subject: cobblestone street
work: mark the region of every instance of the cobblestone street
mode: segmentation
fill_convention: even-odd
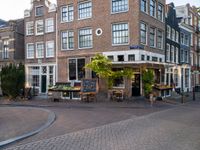
[[[17,147],[9,148],[9,150],[27,150],[31,149],[36,150],[42,150],[47,149],[51,150],[55,149],[60,150],[122,150],[199,150],[200,144],[200,135],[198,131],[200,130],[200,117],[199,102],[192,102],[187,104],[181,105],[177,107],[157,112],[152,113],[147,115],[134,117],[126,120],[108,124],[90,129],[86,129],[51,138],[50,139],[34,142]]]

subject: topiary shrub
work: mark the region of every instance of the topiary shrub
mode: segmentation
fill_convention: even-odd
[[[142,77],[144,92],[145,96],[147,96],[152,92],[153,88],[154,87],[152,87],[155,81],[154,80],[154,71],[151,69],[150,69],[143,71],[143,73]]]
[[[11,99],[15,98],[21,94],[22,89],[24,89],[25,81],[25,73],[24,64],[23,66],[20,62],[19,66],[14,66],[16,65],[11,64],[8,66],[4,66],[0,74],[1,80],[1,87],[3,94],[8,96]]]

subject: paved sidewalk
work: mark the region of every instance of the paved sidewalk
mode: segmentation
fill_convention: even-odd
[[[200,130],[200,112],[199,108],[200,104],[196,103],[191,105],[190,104],[184,105],[163,111],[154,113],[144,116],[133,118],[115,123],[108,124],[103,126],[90,129],[83,130],[75,132],[61,136],[54,137],[49,139],[31,143],[8,149],[11,150],[199,150],[200,144],[200,135],[198,131]]]

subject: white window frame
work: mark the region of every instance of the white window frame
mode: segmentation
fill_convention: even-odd
[[[61,41],[61,50],[74,50],[74,42],[73,44],[73,48],[69,48],[69,32],[73,32],[73,42],[74,40],[74,32],[75,31],[71,30],[64,31],[66,30],[62,31],[61,30],[60,39],[61,37],[60,43]],[[63,32],[66,32],[67,36],[66,39],[67,37],[67,48],[63,48],[63,40],[62,36]]]
[[[166,58],[166,62],[170,62],[170,53],[171,49],[170,44],[167,44],[166,48]],[[168,48],[169,46],[169,49],[167,49]]]
[[[38,16],[43,16],[44,14],[44,6],[42,5],[38,5],[40,6],[36,6],[35,9],[35,14],[36,18]],[[40,8],[38,7],[43,7],[43,14],[41,15],[37,15],[37,14],[36,11],[37,13],[37,8]]]
[[[118,23],[113,23],[111,26],[112,32],[111,30],[112,34],[111,38],[112,36],[112,46],[126,45],[128,45],[130,42],[130,38],[129,27],[129,23],[127,22],[120,22]],[[121,24],[127,24],[128,28],[128,42],[127,43],[123,43],[119,44],[121,43],[117,44],[114,44],[113,41],[113,25],[120,25]]]
[[[36,48],[36,58],[44,58],[44,53],[45,47],[44,42],[38,42],[34,45],[36,45],[35,50]],[[38,56],[38,52],[37,45],[39,44],[43,44],[43,56]]]
[[[156,2],[155,0],[150,0],[149,3],[149,15],[152,17],[156,18],[157,13]],[[151,9],[150,2],[153,1],[155,5],[154,8],[154,15],[155,16],[151,15],[150,11],[151,11],[150,7]]]
[[[180,48],[176,47],[176,61],[177,65],[179,62],[179,49]]]
[[[46,41],[46,58],[49,58],[54,57],[55,53],[54,55],[55,51],[55,45],[54,41]],[[54,53],[52,55],[48,55],[48,49],[49,51],[48,46],[49,43],[53,44],[53,49],[52,53]]]
[[[161,20],[159,17],[157,17],[158,19],[159,20],[163,22],[164,20],[164,6],[160,3],[159,2],[157,7],[159,8],[160,5],[162,8]],[[156,11],[158,11],[157,13],[158,15],[159,10]]]
[[[179,33],[180,32],[176,31],[176,42],[179,43]]]
[[[43,35],[44,33],[44,21],[42,20],[37,20],[35,23],[35,29],[36,33],[34,34],[39,35]],[[38,25],[36,24],[40,22],[42,22],[43,28],[43,32],[39,32],[38,34],[38,26],[37,28]]]
[[[172,44],[171,47],[171,53],[170,54],[171,58],[171,62],[174,63],[175,62],[174,59],[174,54],[175,48]]]
[[[61,13],[61,23],[68,22],[72,22],[74,19],[74,8],[73,4],[68,4],[70,5],[62,6],[60,11]],[[69,20],[69,7],[73,7],[73,16],[72,20]],[[62,16],[63,12],[63,8],[66,8],[67,13],[66,11],[67,15],[66,18],[68,19],[66,20],[63,19],[63,14]]]
[[[78,48],[81,49],[88,49],[93,47],[93,32],[92,28],[88,27],[89,28],[80,28],[78,31]],[[91,34],[92,38],[91,36],[91,42],[92,40],[91,46],[85,47],[80,47],[80,31],[83,30],[87,30],[87,29],[91,30],[92,33]]]
[[[34,35],[34,22],[32,21],[28,22],[26,22],[26,33],[27,37],[29,35]],[[29,33],[29,30],[31,30],[30,27],[32,27],[33,32],[31,33]],[[32,26],[29,26],[30,25]]]
[[[114,14],[128,12],[129,10],[129,0],[127,0],[128,6],[127,10],[119,11],[114,12],[112,7],[113,5],[113,0],[110,0],[111,6],[110,11],[111,9],[111,14]]]
[[[54,19],[53,18],[49,18],[45,20],[45,32],[48,33],[54,32]],[[51,21],[52,25],[48,25],[49,21]],[[49,29],[50,29],[50,30],[49,31]]]
[[[151,48],[155,48],[156,46],[156,36],[157,38],[156,29],[155,27],[150,27],[149,32],[149,45]],[[150,44],[150,37],[151,33],[150,35],[151,29],[155,30],[154,31],[154,45],[152,47]]]
[[[148,0],[140,0],[140,11],[145,13],[148,14]],[[144,11],[141,9],[141,5],[142,1],[146,1],[146,11]]]
[[[92,1],[88,0],[89,1],[78,2],[78,20],[82,20],[92,18],[93,10],[93,8]],[[91,3],[91,15],[84,18],[81,18],[80,15],[80,9],[79,8],[81,4],[85,4],[83,3]]]
[[[140,29],[139,32],[140,30],[140,43],[144,45],[148,45],[147,38],[148,40],[148,35],[147,37],[148,33],[147,35],[148,31],[148,25],[144,22],[140,22],[140,27],[139,25]],[[145,27],[146,35],[146,39],[144,44],[141,40],[141,24],[144,24],[146,28]]]
[[[26,46],[26,58],[29,59],[34,59],[35,50],[35,46],[34,43],[27,43]],[[33,56],[30,57],[29,55],[29,51],[28,47],[29,45],[33,45]]]
[[[172,36],[171,36],[173,41],[176,41],[175,36],[176,36],[176,32],[175,29],[172,28],[172,33],[171,31]]]
[[[171,28],[168,24],[167,26],[167,38],[170,39],[171,39]]]
[[[156,38],[157,36],[157,41],[156,41],[158,44],[158,32],[161,32],[162,37],[161,42],[161,48],[160,46],[159,48],[157,44],[157,48],[162,50],[163,49],[163,45],[164,41],[163,43],[164,37],[164,32],[162,30],[158,29],[157,31],[157,35]]]

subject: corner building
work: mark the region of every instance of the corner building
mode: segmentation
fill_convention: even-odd
[[[24,11],[25,33],[25,58],[26,80],[26,87],[34,87],[38,93],[47,93],[47,89],[49,85],[54,85],[56,80],[56,44],[57,46],[56,33],[56,5],[51,3],[47,0],[32,0],[30,9]]]
[[[164,13],[165,0],[88,0],[57,0],[58,18],[58,77],[58,82],[75,81],[81,81],[82,78],[92,78],[96,76],[89,70],[83,68],[86,63],[89,63],[94,55],[98,53],[102,54],[111,59],[115,70],[126,68],[131,68],[135,74],[134,78],[130,81],[126,81],[122,78],[115,80],[114,87],[123,89],[127,92],[128,96],[138,96],[143,94],[142,87],[142,68],[151,68],[155,70],[155,78],[157,83],[161,83],[164,82],[165,52],[165,18]]]

